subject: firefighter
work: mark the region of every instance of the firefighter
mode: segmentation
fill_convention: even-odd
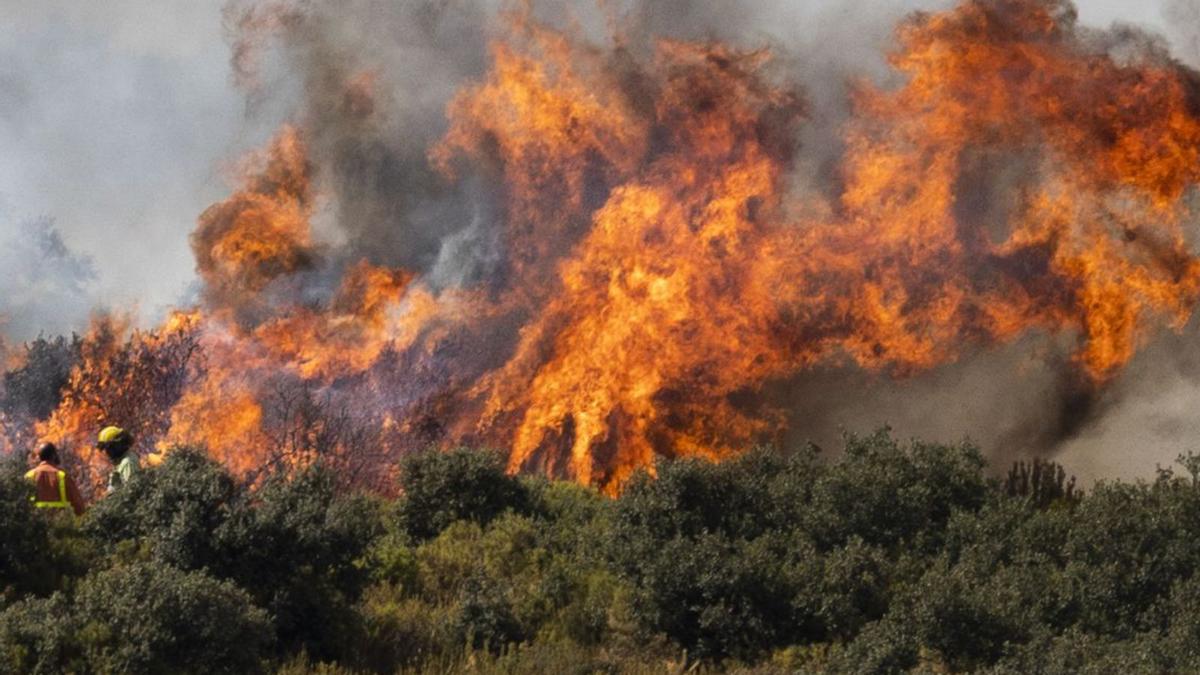
[[[110,474],[106,493],[110,493],[128,483],[132,476],[137,473],[140,467],[136,454],[132,452],[133,438],[126,430],[115,426],[110,426],[105,428],[99,433],[97,447],[106,454],[114,466]]]
[[[39,465],[25,474],[25,478],[33,482],[35,494],[30,498],[35,507],[41,509],[72,509],[76,516],[82,515],[85,509],[84,502],[76,484],[59,466],[60,460],[56,446],[51,443],[45,443],[38,450]]]

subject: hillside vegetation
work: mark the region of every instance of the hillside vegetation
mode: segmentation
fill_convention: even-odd
[[[1045,673],[1194,671],[1200,663],[1200,495],[1196,458],[1182,458],[1179,473],[1163,469],[1153,483],[1105,483],[1078,495],[1055,465],[1018,466],[1005,481],[990,479],[974,447],[899,443],[883,431],[849,439],[839,459],[757,450],[722,465],[679,460],[658,465],[656,478],[639,474],[615,500],[571,483],[505,475],[499,455],[465,450],[414,455],[403,466],[399,499],[349,493],[320,465],[246,489],[201,453],[181,448],[73,524],[45,518],[30,507],[17,462],[8,462],[0,490],[0,672],[291,673],[412,673],[925,672]]]

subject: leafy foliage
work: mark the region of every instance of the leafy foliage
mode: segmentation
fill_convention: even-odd
[[[272,630],[265,611],[252,605],[248,593],[227,581],[220,581],[200,572],[184,572],[168,565],[143,564],[106,570],[86,579],[76,595],[75,621],[86,660],[93,670],[108,672],[246,673],[259,671],[260,659],[272,642]]]
[[[503,457],[497,452],[477,452],[460,448],[446,452],[433,450],[409,456],[402,464],[401,485],[403,492],[403,515],[409,535],[422,539],[434,536],[456,521],[463,519],[485,524],[508,509],[525,509],[525,494],[521,482],[505,473]]]
[[[256,493],[243,495],[229,517],[214,533],[223,560],[213,568],[219,576],[233,580],[250,592],[258,605],[270,611],[281,643],[327,659],[341,654],[358,627],[353,607],[371,574],[357,562],[381,531],[376,509],[365,498],[337,494],[333,475],[318,465],[291,476],[276,476]]]
[[[118,542],[133,540],[145,542],[154,561],[188,570],[223,567],[225,553],[215,533],[229,518],[235,495],[235,483],[223,467],[195,449],[180,448],[169,453],[161,466],[154,470],[139,472],[130,483],[97,503],[91,511],[86,527],[96,540],[113,546]]]
[[[361,498],[337,493],[333,476],[318,465],[291,475],[275,475],[254,493],[236,485],[225,469],[196,450],[177,449],[169,453],[160,467],[139,473],[136,480],[96,505],[85,528],[114,552],[124,543],[139,542],[149,560],[187,570],[203,570],[239,585],[251,594],[257,605],[268,611],[280,640],[317,656],[337,655],[357,623],[352,608],[370,574],[356,563],[381,530],[372,504]]]
[[[78,628],[71,615],[71,606],[63,594],[55,594],[49,598],[28,597],[0,612],[0,671],[44,675],[82,671],[85,663],[82,646],[78,638]]]
[[[41,567],[49,557],[48,533],[49,529],[46,519],[38,517],[30,501],[31,487],[23,477],[24,467],[16,457],[0,460],[0,601],[11,595],[40,591],[45,576]]]
[[[1005,480],[990,480],[975,448],[899,442],[885,432],[847,439],[845,453],[827,461],[810,448],[788,455],[762,448],[722,464],[671,460],[631,479],[616,499],[574,484],[508,476],[498,455],[461,450],[413,456],[403,466],[400,497],[393,500],[351,494],[320,464],[269,477],[250,488],[198,452],[181,449],[91,510],[77,530],[33,514],[15,464],[0,482],[0,576],[6,588],[0,619],[0,670],[19,672],[251,672],[265,668],[287,673],[498,672],[958,672],[1009,673],[1191,672],[1200,667],[1200,502],[1195,457],[1181,457],[1182,476],[1164,468],[1154,482],[1100,484],[1084,495],[1052,464],[1019,465]]]
[[[0,613],[0,662],[15,672],[47,672],[245,673],[261,671],[262,658],[272,643],[271,627],[265,612],[253,606],[247,593],[229,582],[218,581],[201,572],[184,572],[168,565],[142,564],[107,569],[85,578],[71,600],[59,593],[47,599],[27,599]]]

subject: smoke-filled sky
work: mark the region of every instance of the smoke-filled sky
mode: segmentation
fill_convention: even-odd
[[[226,169],[240,153],[261,143],[287,113],[285,100],[275,108],[254,107],[234,84],[229,61],[230,49],[223,21],[223,0],[111,0],[101,3],[68,0],[0,1],[0,165],[0,264],[0,312],[9,316],[4,332],[15,339],[81,326],[92,306],[128,307],[135,302],[146,320],[158,318],[164,307],[186,298],[195,273],[187,238],[200,211],[228,192]],[[791,32],[835,36],[842,49],[855,24],[871,13],[893,16],[905,10],[943,6],[946,2],[820,0],[808,3],[761,3],[754,30],[787,38]],[[1155,3],[1130,3],[1123,0],[1083,0],[1078,3],[1083,22],[1103,26],[1119,20],[1163,29],[1169,23]],[[50,220],[71,256],[44,249],[39,233]],[[9,265],[30,267],[37,261],[39,293],[28,293],[29,275]],[[75,267],[81,257],[95,261],[92,271]]]
[[[188,239],[200,212],[229,193],[231,166],[245,151],[262,145],[284,119],[303,112],[295,81],[265,73],[262,89],[249,93],[237,82],[230,64],[231,40],[224,0],[109,0],[105,2],[0,0],[0,187],[0,334],[18,340],[82,327],[93,307],[137,308],[146,323],[159,319],[165,307],[188,301],[196,291],[194,262]],[[738,30],[751,41],[757,36],[794,48],[793,57],[851,73],[877,65],[893,19],[909,11],[947,6],[950,0],[817,0],[808,3],[762,0],[741,15]],[[1110,444],[1115,448],[1093,473],[1106,476],[1125,470],[1125,447],[1151,429],[1173,439],[1190,432],[1188,406],[1200,400],[1200,385],[1180,373],[1170,358],[1146,358],[1133,364],[1132,372],[1150,375],[1127,378],[1108,415],[1096,421],[1065,453],[1096,455],[1091,446]],[[893,403],[885,391],[873,401],[902,430],[920,434],[943,429],[925,422],[965,389],[951,382],[942,396],[917,396],[925,405],[911,405],[914,390],[939,388],[956,378],[986,389],[975,400],[984,408],[1003,398],[1004,382],[988,376],[1006,362],[1003,354],[956,367],[898,389]],[[1113,0],[1077,0],[1081,23],[1098,27],[1121,21],[1164,32],[1180,58],[1195,63],[1197,20],[1189,0],[1166,0],[1164,5]],[[702,9],[723,3],[696,3],[693,16],[654,16],[648,25],[727,32],[720,16]],[[454,74],[454,68],[398,58],[389,67],[413,69],[411,73],[389,73],[388,82]],[[970,418],[1026,419],[1037,412],[974,410]],[[653,15],[692,4],[665,0],[643,5]],[[1163,443],[1154,459],[1170,461],[1175,445]],[[461,1],[463,5],[491,7],[498,3]],[[1156,353],[1171,354],[1169,339]]]
[[[136,302],[148,319],[185,294],[194,275],[187,236],[201,210],[227,192],[222,173],[224,163],[260,139],[264,132],[246,118],[242,98],[231,84],[220,0],[113,1],[96,3],[55,0],[28,2],[6,0],[0,4],[0,164],[0,262],[14,257],[27,265],[44,255],[41,284],[53,287],[62,276],[61,292],[31,297],[20,288],[29,282],[24,275],[0,271],[0,312],[11,315],[5,332],[22,339],[43,330],[58,331],[82,325],[92,303],[117,307]],[[94,275],[83,287],[87,300],[67,301],[67,289],[80,287],[72,261],[40,249],[32,223],[52,220],[67,247],[94,260]]]

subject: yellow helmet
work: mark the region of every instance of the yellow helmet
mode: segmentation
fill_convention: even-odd
[[[122,428],[114,426],[108,426],[100,431],[98,438],[98,442],[101,444],[105,444],[112,443],[119,440],[125,436],[125,432]]]

